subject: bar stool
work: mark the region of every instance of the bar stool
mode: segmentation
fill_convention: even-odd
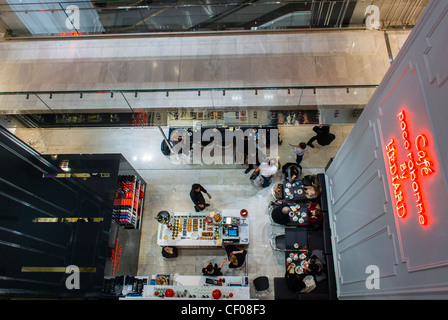
[[[255,291],[255,295],[259,297],[261,297],[265,296],[270,293],[270,291],[269,280],[267,276],[259,276],[255,278],[254,277],[253,282]]]

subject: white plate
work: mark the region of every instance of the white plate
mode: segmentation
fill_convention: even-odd
[[[300,218],[299,221],[299,223],[304,223],[305,220],[302,218]]]
[[[302,194],[303,192],[303,190],[302,189],[298,189],[298,194]]]
[[[297,266],[295,269],[295,272],[298,274],[302,274],[303,272],[303,268],[301,266]]]
[[[290,217],[294,217],[295,213],[294,215],[294,212],[290,211],[289,214]]]
[[[192,233],[191,236],[192,241],[193,240],[197,240],[199,237],[198,233]]]
[[[305,218],[307,215],[305,212],[302,212],[301,217]]]
[[[298,217],[296,216],[295,216],[292,218],[294,222],[298,221]]]

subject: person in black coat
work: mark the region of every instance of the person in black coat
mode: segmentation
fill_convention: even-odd
[[[285,205],[280,205],[273,209],[271,215],[273,223],[274,222],[278,224],[285,225],[290,221],[289,214],[291,210],[289,206],[290,205],[283,204]]]
[[[209,198],[210,199],[211,199],[211,195],[206,191],[206,189],[199,184],[193,184],[190,193],[190,197],[194,204],[195,211],[198,212],[203,210],[207,207],[211,205],[207,203],[206,202],[202,193],[206,193]]]
[[[294,264],[290,264],[287,269],[284,277],[287,285],[288,289],[295,293],[299,292],[306,287],[305,283],[303,282],[304,274],[301,275],[296,273],[294,269],[295,265]]]
[[[233,245],[229,245],[225,247],[229,262],[228,267],[231,268],[238,268],[242,266],[243,266],[247,252],[245,249],[241,250],[237,246]]]
[[[312,148],[314,148],[313,142],[317,140],[317,141],[321,146],[325,146],[330,144],[335,138],[334,134],[330,133],[330,127],[328,125],[324,125],[320,126],[316,126],[312,129],[316,134],[315,136],[310,139],[306,144]]]
[[[225,257],[219,267],[216,263],[214,264],[210,262],[203,268],[202,269],[202,274],[205,276],[222,276],[223,274],[221,270],[223,266],[223,265],[227,260]]]

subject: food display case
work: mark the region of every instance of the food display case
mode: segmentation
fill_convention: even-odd
[[[230,243],[238,245],[245,245],[249,244],[249,219],[241,215],[239,210],[223,210],[220,212],[214,212],[206,213],[202,212],[188,213],[181,212],[171,213],[167,223],[159,224],[157,239],[157,244],[161,246],[174,246],[179,247],[183,246],[198,247],[215,247]]]

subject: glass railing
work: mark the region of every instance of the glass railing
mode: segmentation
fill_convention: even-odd
[[[217,31],[272,29],[315,28],[365,27],[366,10],[369,4],[362,0],[353,1],[345,0],[330,1],[290,0],[275,1],[269,0],[215,0],[178,0],[150,1],[142,0],[120,1],[92,1],[14,0],[0,0],[0,22],[9,37],[67,37],[71,36],[174,32]],[[405,4],[382,5],[380,9],[386,24],[413,26],[429,0],[423,1],[409,1]]]
[[[290,125],[308,123],[354,123],[377,88],[376,84],[371,85],[262,87],[226,88],[151,89],[87,91],[0,92],[0,112],[3,116],[28,121],[27,126],[43,127],[86,126],[141,126],[164,125],[187,125],[198,121],[205,125],[226,125],[281,124]]]

